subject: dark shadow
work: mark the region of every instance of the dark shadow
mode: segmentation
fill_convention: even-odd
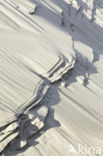
[[[77,60],[76,58],[76,64],[74,68],[64,75],[64,79],[66,80],[70,80],[65,82],[68,82],[66,83],[66,87],[70,85],[69,84],[76,82],[77,80],[76,78],[82,75],[84,78],[84,80],[83,85],[86,86],[88,85],[89,77],[91,74],[95,74],[97,73],[97,69],[96,68],[93,64],[94,63],[90,63],[88,59],[89,58],[85,58],[85,64],[83,61],[83,57],[80,52],[76,49],[75,50],[74,42],[75,41],[71,42],[74,44],[72,46],[74,51],[75,51],[76,56]]]
[[[20,135],[15,138],[17,139],[15,139],[9,143],[7,147],[5,148],[4,152],[5,156],[12,156],[9,154],[12,150],[12,154],[15,154],[22,153],[27,150],[30,146],[35,146],[35,145],[40,143],[34,140],[38,139],[37,138],[45,132],[52,128],[59,127],[60,125],[59,121],[56,120],[54,116],[54,110],[53,106],[57,105],[59,103],[60,99],[58,92],[58,91],[57,87],[53,86],[52,86],[48,92],[46,98],[47,96],[48,102],[48,104],[46,104],[48,108],[48,112],[49,111],[47,116],[45,120],[44,127],[41,129],[39,131],[37,127],[32,125],[27,115],[25,115],[21,114],[20,119],[21,120],[22,120],[20,125],[19,128],[20,126],[19,132],[20,130]],[[24,148],[20,149],[20,141],[22,138],[22,140],[26,138],[28,136],[26,135],[32,134],[32,130],[37,132],[30,136],[27,140],[27,144]],[[45,97],[44,99],[43,98],[45,104]],[[40,107],[40,105],[37,107],[36,108]],[[29,126],[29,130],[28,128]],[[14,145],[15,143],[15,147]],[[35,110],[35,107],[34,108]]]
[[[62,9],[61,10],[58,14],[56,11],[51,5],[44,0],[42,3],[42,1],[40,2],[36,0],[29,0],[32,2],[38,5],[39,6],[36,11],[36,16],[39,16],[43,18],[50,23],[55,26],[59,29],[63,31],[70,36],[71,36],[73,44],[72,48],[73,48],[76,55],[76,64],[74,72],[77,70],[78,70],[78,65],[82,67],[83,71],[82,69],[83,72],[77,74],[74,80],[71,81],[76,82],[76,77],[80,76],[80,75],[85,77],[85,85],[88,85],[89,76],[92,74],[96,74],[97,72],[97,70],[95,66],[94,68],[94,63],[99,59],[100,55],[103,55],[103,50],[102,52],[103,47],[102,43],[103,39],[103,28],[99,25],[95,23],[95,16],[96,8],[101,8],[103,7],[99,5],[97,1],[94,1],[93,6],[92,14],[91,16],[91,20],[85,15],[83,11],[89,9],[87,4],[82,1],[84,0],[77,0],[79,9],[78,10],[68,3],[63,1],[63,0],[58,1],[56,0],[52,0],[52,3]],[[78,41],[86,45],[92,49],[93,49],[94,60],[91,64],[86,58],[88,66],[91,70],[87,69],[85,70],[84,66],[83,68],[82,66],[78,60],[78,55],[80,55],[80,52],[75,48],[74,43],[76,41]],[[69,75],[68,76],[69,78],[70,73],[68,72]],[[57,15],[58,17],[58,22],[57,19]]]
[[[20,132],[18,136],[12,141],[8,144],[4,151],[1,153],[0,154],[3,154],[3,152],[5,156],[11,156],[11,154],[14,155],[21,153],[22,153],[27,150],[30,146],[34,146],[40,142],[35,141],[35,140],[38,136],[42,130],[38,130],[38,127],[35,126],[31,124],[30,120],[27,115],[21,114],[21,116],[19,117],[21,121],[20,124],[19,128],[16,130]],[[27,139],[27,145],[21,149],[20,148],[20,142],[21,140],[25,140],[26,137]],[[33,133],[32,135],[32,131],[35,131],[34,135]]]
[[[39,6],[37,9],[35,14],[30,16],[39,16],[43,18],[53,25],[69,34],[72,38],[73,42],[77,41],[81,42],[89,47],[93,49],[94,57],[94,62],[97,61],[101,54],[102,56],[103,54],[103,46],[101,41],[103,41],[103,28],[98,25],[94,22],[95,9],[95,5],[94,7],[91,21],[87,18],[83,12],[83,8],[82,8],[79,10],[77,10],[72,6],[62,0],[52,0],[52,4],[53,3],[58,6],[64,11],[57,15],[55,12],[57,11],[54,9],[48,4],[44,1],[44,3],[41,2],[41,4],[36,0],[29,0],[35,3]],[[39,137],[41,133],[42,132],[55,127],[59,127],[60,125],[59,121],[56,120],[54,116],[54,109],[53,107],[59,103],[60,99],[60,97],[58,93],[58,89],[54,86],[52,84],[52,87],[49,93],[49,102],[48,106],[49,110],[48,116],[50,117],[47,117],[45,122],[45,126],[41,131],[40,129],[40,133],[37,132],[28,142],[28,146],[23,149],[24,151],[32,145],[35,145],[39,143],[34,140]],[[76,70],[75,69],[68,71],[69,72],[65,75],[66,77],[67,80],[69,76],[70,75],[75,74],[74,71],[76,71],[78,68],[78,58],[75,66]],[[76,81],[76,77],[82,75],[86,77],[87,68],[85,71],[83,66],[83,71],[82,73],[78,73],[74,79],[72,79],[68,82],[71,83],[72,83]],[[91,69],[89,75],[97,73],[97,70],[92,63],[91,65],[90,63],[87,59],[87,63],[90,64]],[[72,99],[68,95],[64,95],[68,98],[75,103],[77,103],[79,106],[80,107],[86,111],[89,111],[82,106]],[[80,55],[79,51],[75,49],[74,44],[73,43],[73,48],[76,54],[76,55]],[[82,18],[77,18],[79,13],[80,11],[82,14]],[[86,6],[87,9],[87,7],[86,3],[85,3],[81,0],[79,0],[79,2]],[[42,28],[44,27],[42,26],[39,27],[43,30],[41,31],[46,31],[46,28]],[[70,14],[72,9],[75,13],[75,15]],[[54,18],[58,16],[58,21],[57,23],[56,18]],[[90,27],[90,35],[88,31],[87,31]],[[86,23],[83,23],[85,19]],[[59,23],[59,20],[60,21],[62,22]],[[38,27],[37,23],[35,23]],[[91,114],[92,116],[95,114]],[[47,5],[48,7],[45,6]],[[50,19],[52,18],[53,20]],[[20,153],[22,152],[21,150]],[[97,51],[98,49],[98,53]]]
[[[54,108],[56,104],[57,105],[60,101],[60,97],[58,92],[58,88],[52,85],[52,87],[49,94],[50,96],[48,106],[49,111],[48,115],[46,119],[44,130],[44,131],[48,131],[47,130],[55,127],[59,127],[60,125],[59,121],[56,120],[54,116],[56,115],[54,115],[55,113],[53,106]]]
[[[82,11],[82,17],[84,18],[79,19],[77,18],[78,14],[78,10],[71,5],[70,5],[62,0],[61,1],[53,0],[52,1],[54,4],[61,8],[61,10],[60,14],[57,15],[55,12],[56,12],[50,4],[49,4],[44,0],[43,3],[36,0],[31,0],[29,1],[33,2],[38,5],[38,6],[37,10],[36,15],[41,17],[48,21],[49,22],[53,25],[54,25],[63,31],[67,32],[73,39],[75,41],[79,41],[85,44],[93,49],[94,49],[96,43],[97,44],[98,44],[100,50],[102,51],[97,55],[103,54],[102,49],[103,47],[102,43],[98,42],[101,41],[103,38],[103,28],[99,25],[94,22],[94,23],[88,19],[88,18],[83,12],[84,9],[89,7],[87,5],[86,3],[85,3],[81,0],[78,1],[78,5],[80,2],[81,6],[85,6]],[[61,18],[58,20],[62,20],[62,18],[64,18],[64,26],[62,27],[61,21],[59,24],[55,17],[56,17]],[[92,35],[95,35],[92,37],[87,31],[88,28],[93,28],[89,31],[91,31]],[[73,15],[69,15],[69,9],[76,13]],[[74,32],[79,33],[79,36],[77,37]],[[43,10],[45,10],[45,13],[42,13]],[[84,24],[84,19],[87,22],[85,23]],[[96,37],[98,38],[94,38],[94,36]],[[62,15],[62,11],[63,11],[63,13]],[[64,17],[61,16],[63,15],[64,16]],[[83,36],[83,37],[81,36],[82,34]],[[91,44],[90,42],[91,40]],[[102,6],[101,7],[102,9]],[[50,8],[52,9],[49,9]]]

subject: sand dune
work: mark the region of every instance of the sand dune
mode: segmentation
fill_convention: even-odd
[[[103,47],[102,43],[103,39],[103,4],[102,0],[95,1],[91,0],[58,0],[60,1],[52,0],[1,0],[0,3],[0,100],[0,149],[1,155],[10,156],[37,155],[50,156],[54,155],[55,156],[93,155],[97,155],[98,154],[102,156],[103,150],[103,137],[102,133],[103,129],[103,102],[102,89],[103,91],[102,68],[103,61],[102,51]],[[80,146],[84,148],[81,152],[79,150]],[[92,147],[95,150],[87,150]]]

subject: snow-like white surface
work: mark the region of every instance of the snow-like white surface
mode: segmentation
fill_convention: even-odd
[[[42,155],[45,156],[64,156],[62,155],[69,156],[75,155],[79,156],[78,149],[78,145],[93,147],[101,147],[101,156],[103,151],[103,87],[102,72],[103,58],[102,53],[103,47],[102,43],[103,39],[103,4],[102,0],[41,0],[0,0],[0,150],[4,155],[31,156],[35,155],[38,156]],[[39,130],[43,128],[44,126],[44,133],[40,135]],[[86,151],[80,155],[87,156]],[[26,148],[22,151],[21,149],[26,146]],[[73,147],[74,151],[71,150]]]

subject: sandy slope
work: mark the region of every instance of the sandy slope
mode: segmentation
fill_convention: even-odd
[[[43,29],[39,21],[35,22],[35,18],[30,14],[35,13],[37,5],[35,3],[34,5],[28,1],[27,2],[23,1],[18,2],[18,1],[13,2],[3,0],[0,4],[1,13],[0,15],[1,25],[0,48],[0,57],[1,87],[1,104],[0,106],[1,110],[0,129],[1,127],[0,150],[1,152],[11,141],[15,142],[15,138],[18,145],[15,145],[17,149],[23,148],[27,143],[27,139],[36,132],[44,126],[44,120],[48,113],[47,106],[42,106],[47,104],[48,98],[47,94],[50,87],[50,84],[62,78],[62,77],[66,72],[74,67],[75,63],[75,53],[72,47],[72,41],[68,46],[68,40],[64,30],[57,30],[58,34],[62,36],[58,39],[58,35],[51,36]],[[56,30],[52,26],[51,29]],[[66,47],[62,47],[63,44]],[[8,27],[6,26],[8,22]]]
[[[103,16],[103,4],[102,0],[62,0],[58,1],[54,0],[25,0],[1,0],[0,3],[0,73],[1,77],[0,81],[1,83],[0,87],[1,92],[0,111],[1,116],[0,121],[0,150],[5,155],[15,156],[16,155],[21,156],[34,155],[39,156],[43,155],[44,156],[52,155],[57,156],[94,155],[98,154],[102,156],[103,152],[103,122],[103,87],[102,72],[103,58],[102,53],[103,47],[102,43],[103,39]],[[83,151],[79,155],[78,147],[79,145],[86,148],[91,147],[95,148],[95,151]],[[40,135],[39,130],[44,127],[44,133]],[[100,151],[96,151],[97,147],[99,147]],[[19,150],[24,147],[26,147],[22,150]],[[62,80],[58,82],[59,78]]]

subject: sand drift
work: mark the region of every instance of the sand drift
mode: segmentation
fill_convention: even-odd
[[[62,78],[62,76],[75,66],[75,54],[74,52],[68,43],[62,43],[62,45],[65,44],[66,46],[59,50],[61,42],[64,42],[63,39],[59,41],[57,37],[53,36],[55,38],[54,42],[48,34],[44,36],[38,32],[34,33],[31,29],[35,30],[35,18],[34,21],[29,20],[33,23],[26,22],[32,17],[29,13],[31,13],[32,8],[27,4],[23,1],[20,3],[9,1],[1,1],[0,6],[0,20],[1,24],[0,47],[0,70],[1,80],[0,88],[1,92],[0,111],[0,152],[12,141],[16,138],[16,148],[18,149],[22,148],[27,144],[27,140],[30,136],[34,134],[44,126],[45,117],[47,116],[48,112],[47,104],[48,98],[47,94],[50,87],[50,84]],[[25,25],[29,27],[24,29],[21,27]],[[21,7],[26,7],[25,10]],[[19,11],[19,4],[21,9]]]
[[[80,155],[78,152],[78,144],[82,145],[97,147],[95,146],[100,146],[103,150],[103,79],[102,81],[103,73],[103,16],[103,4],[102,0],[55,0],[0,0],[0,154],[8,152],[10,156],[12,155],[11,149],[14,150],[13,155],[22,156],[22,152],[20,155],[18,153],[14,154],[17,151],[23,149],[29,142],[32,147],[23,153],[24,155],[49,156],[56,156],[71,155]],[[32,145],[33,138],[32,136],[38,136],[36,140],[40,143],[36,145]],[[42,135],[38,135],[44,126],[47,131]],[[83,153],[82,151],[83,156],[90,155],[96,155],[97,150],[95,153]],[[75,149],[75,152],[71,151]]]

